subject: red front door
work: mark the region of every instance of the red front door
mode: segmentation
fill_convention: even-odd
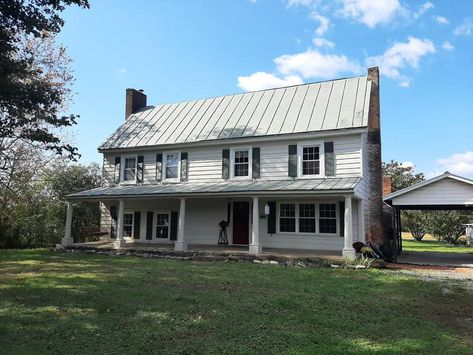
[[[249,245],[249,202],[233,202],[233,244],[238,244]]]

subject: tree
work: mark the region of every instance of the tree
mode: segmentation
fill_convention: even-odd
[[[425,180],[423,173],[414,173],[414,167],[410,166],[405,166],[404,167],[402,163],[392,160],[388,163],[384,162],[382,164],[382,172],[384,176],[390,176],[392,181],[392,190],[393,192],[410,186],[417,183],[421,182]]]
[[[66,86],[70,81],[54,81],[62,74],[53,57],[49,56],[51,49],[42,51],[31,43],[45,41],[51,38],[60,31],[64,23],[59,14],[68,6],[74,4],[84,8],[90,7],[87,0],[13,0],[0,2],[0,154],[7,155],[19,140],[35,144],[40,144],[42,148],[73,159],[78,157],[77,149],[69,144],[63,143],[56,130],[76,124],[76,115],[62,116],[60,114],[69,93]],[[59,54],[65,54],[63,48],[59,48]]]
[[[440,241],[444,241],[451,244],[459,244],[459,239],[465,231],[463,224],[470,222],[471,217],[471,213],[454,211],[434,211],[427,214],[428,223],[427,223],[429,232]]]
[[[414,239],[417,241],[421,241],[427,232],[428,227],[427,226],[428,221],[426,217],[424,212],[420,211],[403,211],[402,215],[403,219],[403,223],[409,231]]]

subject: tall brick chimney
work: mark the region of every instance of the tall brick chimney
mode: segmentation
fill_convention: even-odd
[[[391,176],[382,176],[382,192],[383,196],[390,194],[392,191],[392,180]]]
[[[127,120],[130,115],[147,106],[147,97],[143,92],[143,90],[136,90],[131,88],[127,88],[126,91],[126,99],[125,116],[125,120],[126,118]]]
[[[368,68],[368,79],[371,83],[370,100],[368,118],[368,135],[367,139],[368,161],[369,178],[368,187],[368,224],[367,229],[368,239],[372,242],[381,246],[384,242],[383,213],[382,186],[382,172],[381,149],[380,114],[380,94],[379,67]]]

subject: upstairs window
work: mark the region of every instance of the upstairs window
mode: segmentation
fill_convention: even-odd
[[[320,155],[318,146],[309,146],[303,147],[302,154],[302,175],[320,175]]]
[[[136,180],[136,157],[125,157],[124,159],[123,172],[123,181],[126,182],[135,182]]]
[[[173,182],[180,182],[180,152],[172,152],[170,153],[165,153],[163,157],[163,161],[164,167],[163,171],[164,173],[164,181]]]
[[[298,177],[320,177],[324,175],[323,162],[324,153],[323,150],[323,144],[314,142],[311,142],[298,146]]]
[[[232,170],[231,168],[232,173],[232,177],[238,179],[247,178],[251,178],[251,148],[243,148],[241,149],[236,149],[232,150]]]

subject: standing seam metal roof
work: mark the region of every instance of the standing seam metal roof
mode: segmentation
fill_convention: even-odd
[[[204,99],[148,107],[141,111],[131,115],[98,149],[108,149],[138,147],[246,137],[250,137],[366,127],[368,120],[368,112],[371,83],[366,76],[292,86]]]
[[[163,184],[131,185],[123,185],[107,187],[101,187],[71,194],[66,197],[69,199],[93,199],[123,197],[136,197],[178,195],[193,194],[206,194],[210,193],[216,195],[230,193],[250,193],[274,192],[275,194],[287,192],[311,193],[322,192],[352,191],[361,180],[361,178],[355,177],[345,177],[343,178],[327,178],[296,180],[239,181],[228,181],[215,183],[211,182],[205,183]]]

